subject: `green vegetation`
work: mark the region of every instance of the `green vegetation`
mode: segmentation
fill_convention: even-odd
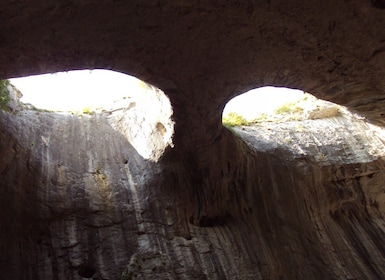
[[[277,108],[273,111],[277,114],[287,114],[302,113],[304,109],[297,105],[297,102],[288,102]]]
[[[224,126],[229,127],[240,126],[245,125],[249,125],[252,123],[245,119],[240,115],[236,113],[232,112],[230,112],[225,116],[223,117],[222,122]]]
[[[299,132],[304,133],[302,132],[307,132],[307,129],[305,129],[302,123],[299,123],[296,128],[296,131]]]
[[[222,118],[223,125],[229,128],[237,126],[246,126],[257,125],[258,123],[269,122],[279,123],[284,122],[305,120],[307,117],[306,113],[309,108],[313,108],[317,100],[315,97],[307,93],[305,93],[303,97],[291,102],[287,102],[279,106],[271,113],[261,113],[252,120],[247,120],[241,115],[237,113],[233,112],[229,113]],[[300,124],[297,131],[302,132],[307,132]]]
[[[288,121],[301,120],[303,117],[304,110],[299,103],[295,102],[289,102],[282,105],[274,110],[274,114],[270,114],[262,113],[260,114],[252,120],[246,120],[244,117],[237,113],[233,112],[228,113],[227,115],[223,116],[222,121],[223,125],[230,128],[237,126],[250,126],[254,124],[265,122],[279,122]]]
[[[262,113],[260,114],[252,121],[256,123],[261,122],[266,122],[271,121],[271,117],[269,117],[269,115],[265,113]]]
[[[82,113],[85,114],[91,115],[95,112],[89,107],[84,108],[82,109]]]
[[[3,110],[9,110],[8,105],[10,98],[8,87],[9,86],[11,85],[9,81],[7,80],[0,80],[0,109]]]
[[[82,110],[78,110],[68,111],[73,115],[81,116],[84,115],[92,115],[98,111],[100,110],[98,109],[97,109],[89,107],[85,107],[85,108],[80,109]]]

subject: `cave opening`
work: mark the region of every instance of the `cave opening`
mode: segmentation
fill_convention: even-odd
[[[173,146],[172,139],[174,132],[174,123],[172,119],[173,110],[169,99],[162,90],[136,78],[119,72],[101,69],[94,70],[78,70],[10,79],[7,85],[10,92],[6,110],[14,115],[21,115],[33,122],[33,118],[40,118],[44,115],[49,117],[55,123],[76,122],[83,126],[94,126],[95,131],[104,123],[111,127],[119,136],[123,136],[143,158],[152,161],[158,161],[168,146]],[[50,145],[47,136],[40,135],[45,145]],[[106,138],[104,135],[97,136],[100,140]],[[73,128],[82,130],[84,128]]]
[[[94,111],[98,109],[103,109],[119,99],[134,98],[143,93],[150,88],[156,88],[133,76],[127,75],[119,72],[101,69],[94,69],[92,70],[77,70],[15,78],[9,80],[22,94],[20,101],[30,105],[38,109],[63,112],[71,112]]]
[[[385,132],[383,128],[372,124],[364,117],[343,106],[327,101],[319,99],[309,93],[299,90],[274,87],[263,87],[249,91],[234,98],[227,103],[223,111],[222,118],[223,125],[228,128],[258,151],[267,152],[276,152],[280,150],[289,155],[288,158],[293,159],[307,158],[322,166],[326,165],[365,162],[381,157],[385,154],[384,149]]]
[[[21,98],[26,91],[13,80],[3,80],[0,85],[0,129],[0,169],[2,173],[2,180],[0,186],[0,204],[3,205],[1,218],[3,223],[2,241],[6,235],[8,243],[20,244],[20,239],[31,240],[41,254],[40,258],[49,252],[48,259],[54,259],[52,245],[48,240],[51,232],[63,220],[57,219],[58,215],[65,218],[71,229],[62,231],[56,236],[67,243],[63,246],[79,253],[76,263],[69,268],[68,277],[72,279],[98,277],[100,262],[108,261],[109,255],[104,256],[104,248],[98,245],[100,231],[117,225],[117,233],[123,221],[130,220],[130,215],[138,217],[139,209],[135,208],[141,198],[138,194],[154,176],[153,171],[157,165],[153,163],[158,161],[167,147],[171,146],[174,131],[173,112],[169,98],[159,89],[142,81],[134,80],[134,89],[126,88],[125,95],[115,96],[110,82],[104,89],[104,93],[110,99],[105,99],[99,104],[75,104],[82,92],[78,92],[70,97],[66,94],[64,99],[69,99],[69,106],[76,105],[77,107],[58,108],[62,99],[60,85],[53,83],[54,87],[44,98],[52,97],[57,103],[50,107],[45,107],[33,99],[25,100]],[[44,85],[44,80],[37,76],[24,79],[37,79],[35,91],[39,91]],[[67,92],[83,86],[73,81]],[[52,271],[54,278],[56,270],[47,265],[47,269]],[[61,74],[49,74],[48,77],[56,78]],[[128,250],[125,243],[119,246],[124,250]],[[39,195],[44,193],[48,195],[40,200]],[[82,106],[92,108],[85,111]],[[130,83],[134,78],[127,76]]]
[[[253,89],[239,95],[231,99],[226,105],[224,109],[224,114],[230,112],[236,112],[241,114],[245,117],[249,119],[256,115],[256,113],[263,112],[267,112],[271,111],[281,104],[295,100],[300,98],[304,95],[304,91],[298,89],[294,89],[282,87],[266,86]]]
[[[307,118],[306,114],[311,110],[322,105],[325,106],[326,102],[318,99],[312,95],[301,90],[279,87],[266,86],[266,87],[257,88],[236,96],[227,103],[222,114],[223,123],[227,126],[246,125],[252,125],[253,123],[268,122],[276,122],[302,120]],[[334,104],[336,109],[338,105]]]

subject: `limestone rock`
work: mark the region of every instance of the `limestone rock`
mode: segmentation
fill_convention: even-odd
[[[323,101],[322,103],[320,102],[315,103],[315,105],[313,109],[307,111],[306,114],[306,118],[312,120],[329,118],[339,116],[340,112],[339,106],[330,102],[327,102]]]
[[[153,126],[145,126],[146,132],[155,132],[154,151],[135,149],[137,142],[127,118],[134,109],[125,106],[125,114],[80,116],[25,110],[0,113],[0,276],[5,279],[118,279],[132,272],[145,279],[171,278],[182,279],[383,279],[385,274],[384,195],[384,162],[381,154],[372,153],[373,146],[381,149],[382,141],[368,129],[368,135],[348,129],[343,120],[329,120],[328,125],[334,129],[319,142],[317,136],[327,132],[326,128],[316,134],[308,146],[284,145],[286,137],[296,137],[297,133],[288,134],[273,150],[262,150],[248,143],[247,129],[240,139],[221,125],[222,109],[230,98],[254,88],[269,85],[300,89],[358,112],[373,124],[384,126],[384,79],[385,19],[382,1],[353,0],[349,1],[200,1],[193,3],[178,0],[162,1],[9,1],[3,1],[0,10],[0,79],[78,69],[110,69],[133,75],[162,89],[168,97],[173,110],[174,133],[172,137],[174,148],[170,148],[171,122],[165,122],[163,112]],[[127,270],[142,255],[142,268]],[[260,142],[271,135],[267,133],[252,141]],[[301,148],[304,152],[302,157],[293,157]],[[329,136],[342,143],[326,141]],[[363,124],[355,123],[353,127],[363,129]],[[121,123],[113,116],[123,117]]]
[[[380,265],[376,273],[364,265],[368,259],[367,251],[371,252],[370,259],[373,264],[382,264],[381,216],[384,210],[383,185],[383,144],[380,132],[370,131],[362,118],[352,122],[347,116],[300,123],[283,124],[281,130],[277,127],[261,127],[253,132],[248,127],[237,131],[248,146],[224,128],[222,136],[200,161],[192,155],[184,155],[190,164],[183,166],[175,157],[174,149],[169,150],[160,162],[145,160],[131,145],[124,134],[113,125],[115,112],[80,116],[68,114],[24,110],[16,113],[1,112],[1,135],[2,159],[0,169],[3,175],[1,186],[1,271],[5,278],[24,279],[64,278],[127,279],[134,277],[145,279],[201,279],[310,278],[317,279],[350,277],[375,278],[382,274]],[[271,141],[270,148],[264,149],[260,141]],[[219,162],[210,169],[205,169],[212,161]],[[290,137],[290,141],[282,140],[285,133]],[[363,251],[355,251],[359,243]],[[17,268],[27,261],[23,269]],[[210,187],[216,191],[207,193]]]

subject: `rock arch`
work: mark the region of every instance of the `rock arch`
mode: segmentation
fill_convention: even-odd
[[[35,157],[42,161],[20,163],[17,155],[30,159],[34,156],[20,146],[14,126],[2,124],[1,143],[13,143],[12,147],[2,146],[4,180],[0,183],[14,204],[10,205],[3,201],[0,219],[10,224],[14,230],[1,235],[2,260],[0,269],[4,277],[19,279],[79,278],[78,270],[84,263],[91,264],[95,277],[106,278],[134,275],[141,277],[155,275],[166,278],[199,279],[209,278],[280,279],[380,278],[384,275],[382,215],[382,208],[368,202],[363,182],[372,179],[371,183],[381,186],[381,176],[369,176],[366,170],[384,170],[381,159],[359,165],[319,167],[304,160],[305,171],[282,161],[279,155],[255,152],[221,126],[221,113],[226,102],[233,97],[252,88],[269,85],[299,88],[311,92],[316,96],[358,110],[374,122],[382,124],[383,107],[385,18],[378,2],[357,0],[345,2],[327,1],[213,1],[194,4],[186,1],[118,1],[99,3],[92,1],[34,1],[9,1],[0,7],[0,78],[6,78],[76,69],[104,68],[131,74],[164,90],[170,98],[174,110],[175,126],[175,145],[158,165],[146,161],[136,155],[118,161],[122,166],[111,167],[111,163],[104,163],[108,179],[111,174],[123,180],[109,182],[111,192],[95,207],[100,198],[87,199],[82,183],[75,180],[67,192],[75,198],[73,207],[52,207],[54,201],[62,202],[63,194],[42,195],[46,185],[62,186],[61,175],[66,174],[66,166],[58,165],[53,169],[40,169],[47,163],[39,149]],[[17,192],[29,182],[35,182],[29,192]],[[30,207],[31,215],[23,216],[22,205]],[[14,170],[25,170],[26,177],[17,177]],[[85,178],[82,169],[70,178]],[[98,187],[99,173],[89,175],[87,182],[94,177]],[[41,130],[48,124],[43,121]]]

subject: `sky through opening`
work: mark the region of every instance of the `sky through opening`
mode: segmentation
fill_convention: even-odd
[[[106,106],[113,101],[121,98],[125,96],[132,96],[139,93],[143,88],[143,82],[136,78],[122,73],[106,70],[77,70],[75,71],[63,72],[10,79],[11,83],[23,93],[22,102],[31,104],[38,108],[56,111],[74,111],[81,110],[85,108],[96,108]]]
[[[43,109],[57,111],[80,111],[85,108],[102,108],[108,105],[114,101],[126,96],[134,96],[143,91],[143,82],[137,78],[118,72],[107,70],[77,70],[75,71],[63,72],[10,79],[11,83],[17,87],[23,94],[21,101],[25,103],[29,103],[38,108]],[[234,98],[227,103],[223,113],[224,115],[229,112],[235,112],[243,116],[247,119],[251,119],[261,113],[272,113],[276,107],[287,102],[293,101],[302,97],[304,93],[300,90],[295,90],[286,88],[270,87],[263,87],[249,91]]]

